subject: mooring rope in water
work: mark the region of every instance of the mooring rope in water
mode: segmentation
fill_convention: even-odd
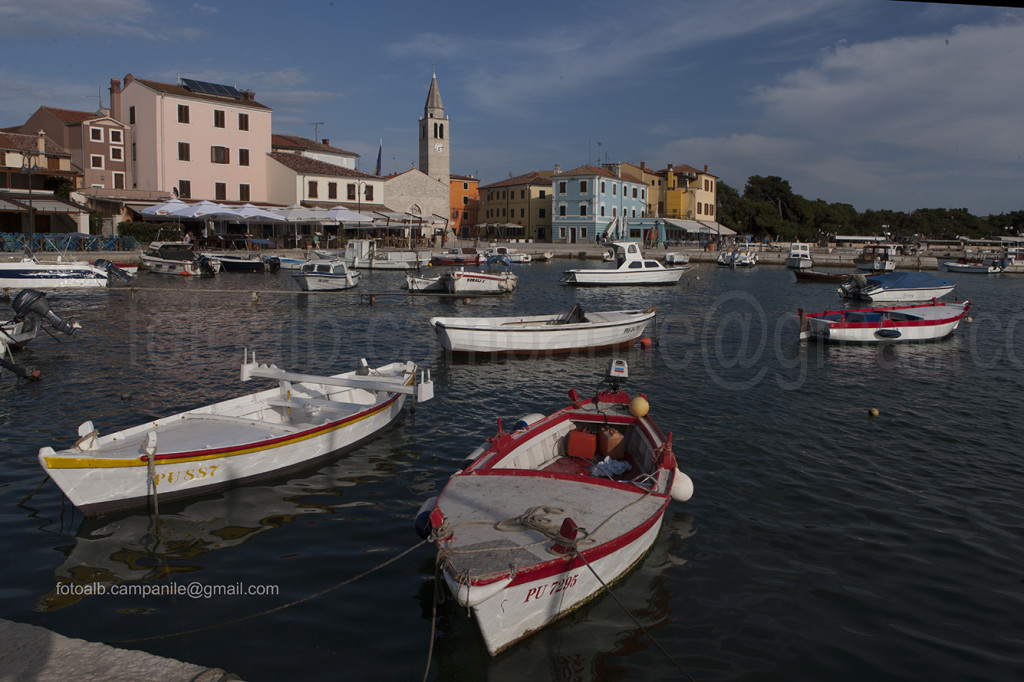
[[[613,599],[623,611],[646,636],[653,642],[656,647],[686,678],[692,682],[696,682],[694,678],[672,657],[641,623],[626,608],[607,584],[602,579],[586,558],[577,550],[576,554],[585,564],[604,589]]]
[[[378,565],[371,568],[357,575],[312,594],[306,596],[261,612],[198,628],[159,635],[123,640],[110,641],[104,643],[111,645],[127,644],[164,639],[199,633],[251,620],[274,613],[311,600],[354,582],[379,570],[402,558],[426,543],[426,540],[422,540],[411,547]]]

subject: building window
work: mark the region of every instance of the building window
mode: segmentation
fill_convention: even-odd
[[[612,187],[612,195],[615,196],[617,195],[617,183],[614,183]]]
[[[601,181],[600,187],[600,191],[602,194],[606,193],[606,186],[604,181]]]
[[[564,181],[560,181],[559,184],[559,193],[563,195],[566,193],[566,182]]]
[[[587,236],[587,229],[588,228],[584,227],[580,229],[580,237],[585,239]]]
[[[580,193],[585,195],[588,191],[588,184],[586,180],[581,180],[580,183]]]
[[[249,119],[248,114],[240,113],[238,115],[238,129],[244,131],[249,131]]]
[[[179,180],[178,186],[179,198],[185,199],[187,198],[191,198],[191,185],[190,181],[184,180]]]
[[[225,128],[225,112],[222,110],[214,110],[214,126],[220,128]]]
[[[697,204],[697,215],[702,215],[702,208],[703,204],[699,202]]]
[[[129,124],[133,125],[136,123],[135,106],[133,105],[129,107]]]
[[[328,182],[328,199],[337,199],[337,182]]]
[[[601,204],[600,209],[600,216],[605,216],[605,208],[604,204]]]
[[[635,186],[632,190],[632,198],[636,199],[638,195],[637,194],[637,189]]]
[[[110,156],[111,160],[116,161],[123,161],[123,147],[110,147]]]
[[[468,190],[468,182],[464,182],[463,184],[463,188],[464,190]]]
[[[467,196],[463,196],[462,198],[463,200],[463,204],[464,206],[468,205],[469,201],[469,199]]]
[[[118,144],[123,144],[122,130],[109,130],[109,139],[111,143]]]
[[[239,184],[239,200],[248,202],[250,199],[250,184]]]
[[[367,184],[364,189],[364,199],[368,201],[372,201],[374,197],[374,193],[372,185]]]
[[[583,203],[581,203],[579,207],[580,211],[579,215],[582,217],[587,216],[587,204]]]
[[[211,162],[217,164],[230,164],[230,152],[227,147],[213,146],[211,149]]]
[[[180,103],[177,107],[177,114],[178,122],[180,123],[189,124],[189,107],[186,105],[180,105]]]
[[[113,172],[114,189],[125,189],[125,174],[120,172]]]
[[[182,161],[190,161],[190,144],[185,142],[178,142],[178,159]]]
[[[101,155],[90,155],[90,167],[94,169],[104,169],[104,157]]]
[[[249,166],[249,149],[238,149],[238,161],[240,166]]]
[[[542,199],[546,198],[546,190],[540,190],[539,193],[539,198]]]
[[[347,199],[354,202],[357,198],[356,189],[356,184],[351,183],[347,185]]]
[[[560,229],[559,227],[559,234],[561,239],[565,239],[566,233],[566,229],[565,227],[561,227]]]
[[[564,204],[559,206],[559,217],[563,217],[567,215],[566,211],[566,207]]]
[[[520,199],[525,199],[525,190],[521,190],[520,193]]]
[[[520,210],[520,218],[524,218],[525,216],[525,210],[526,209],[522,208]]]
[[[546,216],[546,209],[541,207],[538,211],[538,217],[542,219],[547,217]]]
[[[90,127],[90,140],[97,142],[103,142],[104,137],[103,134],[103,129],[99,127]]]
[[[318,186],[317,181],[308,181],[308,189],[307,196],[310,198],[318,198]]]
[[[226,183],[218,182],[215,185],[215,199],[220,201],[226,200]]]

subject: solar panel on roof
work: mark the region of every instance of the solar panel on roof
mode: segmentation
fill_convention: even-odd
[[[182,78],[181,82],[184,87],[192,92],[196,92],[238,98],[242,98],[242,93],[232,86],[225,85],[191,79]]]

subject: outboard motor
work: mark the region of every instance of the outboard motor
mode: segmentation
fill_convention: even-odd
[[[52,311],[44,293],[37,290],[26,289],[19,292],[12,301],[11,305],[19,319],[29,314],[33,314],[46,321],[55,329],[69,336],[73,335],[79,327],[76,323],[65,320],[56,313]]]
[[[207,256],[201,254],[196,257],[196,262],[199,267],[201,273],[207,275],[215,275],[217,272],[213,264]]]
[[[110,261],[105,259],[98,259],[94,262],[95,266],[106,271],[108,278],[115,277],[126,283],[131,283],[134,279],[132,275],[120,268]]]

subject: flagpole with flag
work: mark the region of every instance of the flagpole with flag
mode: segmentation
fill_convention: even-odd
[[[382,138],[381,138],[375,170],[375,175],[380,176],[381,174],[382,147]]]

